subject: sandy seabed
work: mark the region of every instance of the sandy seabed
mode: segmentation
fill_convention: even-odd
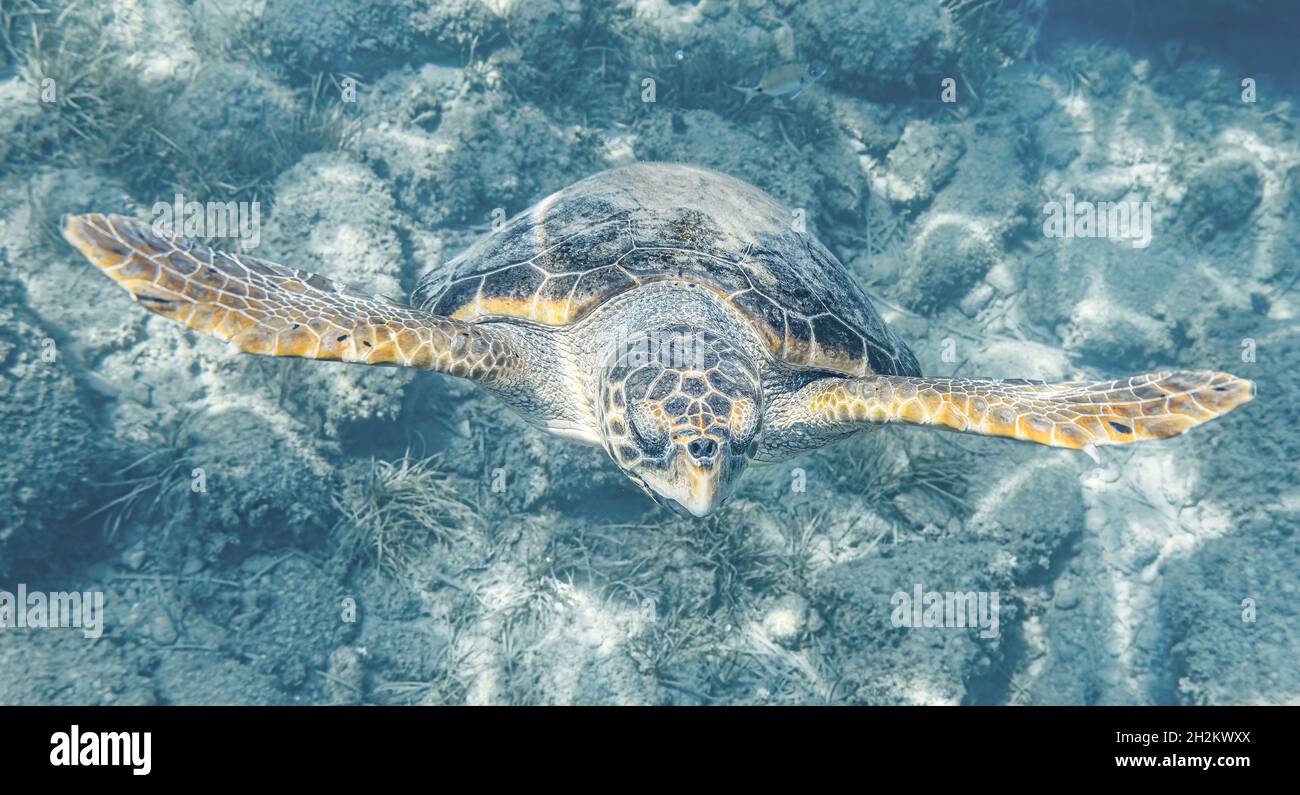
[[[104,631],[0,628],[0,704],[489,703],[1252,704],[1300,702],[1299,393],[1300,166],[1294,66],[1282,59],[1300,26],[1287,3],[1200,3],[1177,15],[1117,2],[565,2],[550,0],[357,3],[124,0],[66,8],[60,1],[4,5],[0,103],[0,591],[102,592]],[[704,165],[752,182],[794,209],[856,277],[929,374],[1066,380],[1179,368],[1227,370],[1259,384],[1251,405],[1173,441],[1102,451],[1100,466],[1076,452],[891,427],[747,476],[737,497],[708,520],[681,520],[647,501],[599,451],[544,436],[464,382],[408,371],[226,356],[223,344],[142,312],[58,237],[60,215],[96,211],[149,217],[156,201],[258,201],[257,255],[398,298],[506,216],[599,169],[652,159]],[[1000,629],[895,627],[896,593],[997,593]],[[1067,203],[1120,204],[1149,219],[1146,236],[1048,233]],[[740,91],[783,63],[816,62],[829,71],[799,96],[748,101]]]

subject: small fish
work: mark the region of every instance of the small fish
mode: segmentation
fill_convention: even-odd
[[[780,66],[767,73],[754,88],[734,87],[746,95],[745,105],[756,96],[787,96],[791,99],[796,98],[810,85],[828,71],[825,66],[814,64],[810,65],[797,63]]]

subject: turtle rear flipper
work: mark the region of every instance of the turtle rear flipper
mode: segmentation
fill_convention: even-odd
[[[1056,384],[1023,380],[957,379],[890,376],[875,376],[817,381],[802,390],[809,431],[843,432],[846,426],[890,422],[937,426],[955,431],[1020,439],[1050,446],[1084,450],[1096,459],[1095,446],[1170,438],[1252,400],[1255,393],[1255,383],[1226,373],[1207,371],[1176,371],[1141,375],[1114,381],[1071,382]]]
[[[63,236],[148,310],[229,342],[233,349],[246,353],[431,369],[466,378],[489,382],[507,379],[514,370],[518,357],[511,340],[498,330],[438,316],[386,298],[359,293],[322,277],[254,258],[217,251],[184,238],[161,235],[148,224],[128,218],[95,214],[64,217]]]

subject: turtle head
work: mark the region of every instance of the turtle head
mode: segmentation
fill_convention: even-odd
[[[762,415],[762,395],[757,365],[742,350],[713,334],[682,325],[671,325],[616,341],[602,371],[598,416],[600,432],[610,456],[630,478],[658,502],[678,512],[700,517],[707,515],[728,498],[756,450]]]

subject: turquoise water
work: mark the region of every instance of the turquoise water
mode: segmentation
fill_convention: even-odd
[[[1063,2],[573,3],[538,0],[390,4],[134,2],[4,4],[0,97],[0,344],[4,453],[0,489],[0,703],[735,704],[1224,704],[1297,702],[1297,485],[1297,224],[1300,219],[1293,43],[1299,25],[1289,4]],[[746,473],[732,499],[704,519],[680,516],[648,499],[599,448],[546,434],[467,381],[408,369],[230,355],[224,343],[146,313],[60,236],[64,215],[119,212],[242,256],[260,257],[398,300],[504,222],[560,189],[602,170],[653,160],[709,167],[763,189],[839,261],[929,376],[1092,380],[1171,370],[1219,370],[1257,383],[1256,400],[1172,440],[1078,451],[894,425]]]

